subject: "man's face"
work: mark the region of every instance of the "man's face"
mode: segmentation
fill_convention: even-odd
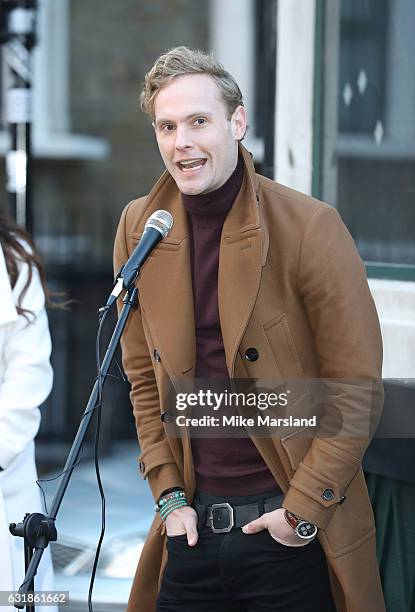
[[[244,136],[246,128],[245,108],[239,105],[229,121],[220,91],[212,78],[204,74],[190,74],[178,76],[160,90],[155,99],[155,114],[154,127],[159,150],[165,165],[182,193],[192,195],[210,192],[223,185],[236,167],[238,152],[237,142]]]

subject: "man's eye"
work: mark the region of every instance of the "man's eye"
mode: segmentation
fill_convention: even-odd
[[[175,127],[171,124],[163,124],[161,127],[162,131],[172,131],[174,128]]]
[[[196,118],[194,123],[197,125],[202,125],[206,123],[206,120],[204,118],[200,117],[198,118]]]

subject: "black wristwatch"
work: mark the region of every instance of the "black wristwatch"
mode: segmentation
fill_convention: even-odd
[[[285,510],[284,516],[289,525],[294,529],[298,537],[304,540],[309,540],[313,539],[316,535],[318,530],[317,526],[309,522],[297,517],[292,513],[287,510]]]

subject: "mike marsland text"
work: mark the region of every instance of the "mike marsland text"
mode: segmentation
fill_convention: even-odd
[[[317,417],[313,416],[309,418],[300,418],[291,416],[283,417],[273,417],[263,414],[258,414],[253,417],[244,417],[240,415],[223,416],[204,415],[200,417],[187,417],[184,415],[177,416],[175,420],[178,427],[258,427],[262,426],[271,427],[315,427],[317,424]]]

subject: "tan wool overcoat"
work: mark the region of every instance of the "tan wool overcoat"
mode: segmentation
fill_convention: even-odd
[[[220,248],[218,282],[219,313],[228,370],[231,378],[360,380],[379,381],[381,377],[382,349],[380,330],[376,310],[368,287],[365,270],[352,239],[334,208],[255,173],[250,153],[240,145],[244,163],[243,184],[224,223]],[[144,264],[138,280],[139,306],[129,319],[122,341],[124,367],[131,384],[131,397],[140,444],[139,471],[148,482],[156,499],[166,488],[181,485],[190,500],[194,499],[195,479],[189,436],[167,437],[161,415],[168,410],[164,400],[171,382],[193,378],[195,370],[195,337],[188,225],[180,194],[171,176],[165,171],[148,196],[132,201],[123,211],[116,236],[114,262],[116,271],[127,259],[137,244],[149,215],[159,209],[169,210],[175,221],[172,229]],[[376,558],[374,519],[360,463],[371,436],[303,437],[296,430],[287,436],[251,437],[285,495],[283,506],[317,525],[321,544],[327,557],[333,594],[338,612],[381,612],[385,610]],[[154,612],[160,577],[167,559],[164,528],[157,514],[149,532],[133,583],[127,612]],[[339,390],[334,386],[327,396],[327,406],[336,409],[345,420],[376,423],[380,415],[383,394],[378,384],[378,401],[371,404],[346,384]],[[254,362],[243,358],[248,347],[255,347],[260,357]]]

